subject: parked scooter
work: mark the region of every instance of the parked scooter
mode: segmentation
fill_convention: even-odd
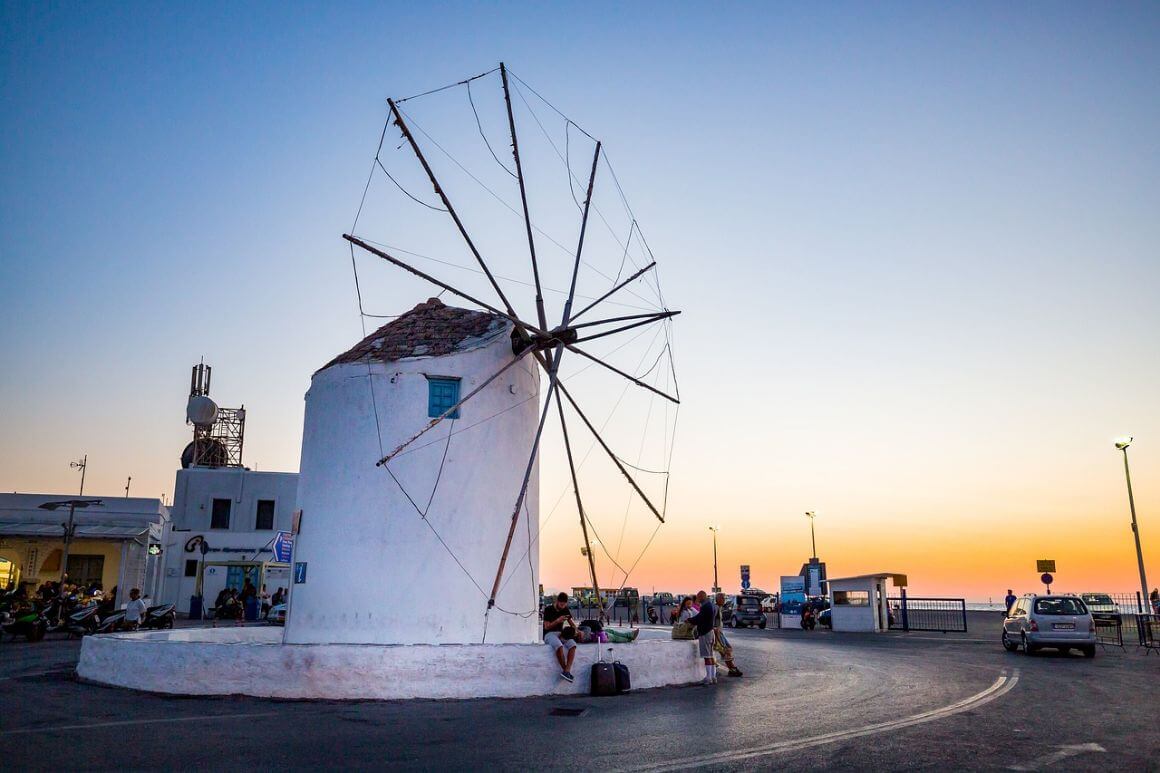
[[[115,610],[107,614],[103,615],[98,614],[99,621],[96,628],[95,633],[112,633],[121,630],[124,624],[125,616],[125,610]]]
[[[175,604],[171,603],[150,607],[146,610],[146,614],[140,625],[142,629],[173,629],[176,614],[175,609]]]
[[[100,624],[100,618],[98,614],[100,608],[98,604],[92,603],[70,614],[62,627],[56,630],[63,630],[70,636],[84,636],[97,632]]]

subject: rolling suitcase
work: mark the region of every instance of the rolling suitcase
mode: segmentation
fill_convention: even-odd
[[[591,674],[591,696],[611,696],[617,694],[617,683],[614,664],[602,661],[593,664]]]
[[[617,694],[617,681],[614,664],[610,662],[604,662],[598,647],[598,661],[593,664],[591,672],[591,684],[590,695],[595,696],[611,696]]]
[[[628,666],[616,660],[613,664],[617,693],[624,693],[631,690],[630,672]]]

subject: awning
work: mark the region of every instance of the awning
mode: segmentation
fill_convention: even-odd
[[[135,539],[150,532],[150,525],[84,525],[77,523],[74,539],[98,539],[121,540]],[[63,540],[63,529],[60,525],[41,523],[0,523],[0,536],[36,537]]]

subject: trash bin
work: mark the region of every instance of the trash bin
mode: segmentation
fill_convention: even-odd
[[[198,595],[194,595],[190,597],[189,615],[189,619],[202,619],[202,597]]]

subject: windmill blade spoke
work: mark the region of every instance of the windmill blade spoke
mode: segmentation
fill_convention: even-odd
[[[610,330],[604,331],[577,339],[574,343],[586,342],[655,322],[665,320],[680,314],[680,311],[671,311],[649,315],[638,315],[634,317],[624,317],[619,319],[632,319],[645,316],[644,320]],[[599,322],[587,323],[589,325],[602,324]],[[610,319],[602,322],[610,322],[615,321]]]
[[[600,590],[596,573],[594,556],[588,533],[586,513],[583,506],[578,479],[567,426],[559,391],[557,390],[555,400],[558,408],[566,454],[575,495],[590,572],[593,588],[596,598],[600,600]]]
[[[409,446],[452,414],[501,375],[521,361],[529,350],[525,350],[518,354],[509,362],[455,404],[433,419],[421,430],[405,441],[388,454],[376,462],[376,466],[383,466]]]
[[[435,191],[440,198],[473,255],[488,279],[510,316],[515,319],[516,314],[514,309],[486,264],[442,187],[439,183],[433,171],[422,152],[393,99],[388,99],[388,104],[394,116],[396,124],[408,142],[431,182]]]
[[[678,314],[681,312],[650,312],[646,313],[609,318],[578,324],[570,325],[571,329],[576,330],[583,328],[623,321],[643,319],[657,319],[670,317]]]
[[[572,322],[577,319],[591,309],[608,298],[615,293],[637,279],[645,273],[655,268],[656,262],[654,261],[649,264],[635,273],[606,293],[595,300],[571,317]]]
[[[596,144],[582,217],[579,238],[569,292],[565,305],[561,323],[562,328],[570,322],[572,304],[574,299],[583,246],[591,203],[595,179],[601,148],[601,142],[597,140]]]
[[[534,241],[532,230],[533,230],[527,199],[525,178],[523,174],[516,128],[506,66],[502,61],[499,66],[504,94],[511,138],[513,155],[519,187],[526,231],[533,272],[536,294],[535,300],[539,324],[541,328],[547,329],[547,321]]]
[[[558,382],[558,389],[568,401],[574,410],[605,452],[628,481],[632,487],[662,524],[665,517],[653,504],[615,454],[603,439],[599,432],[584,414],[563,384]]]
[[[613,366],[588,353],[574,345],[568,344],[565,347],[570,351],[580,355],[605,368],[627,379],[637,385],[660,396],[665,398],[676,404],[680,404],[680,400]]]
[[[434,284],[511,322],[519,328],[524,328],[539,335],[548,336],[548,333],[535,326],[521,320],[512,313],[505,312],[417,269],[404,262],[350,234],[344,234],[343,238],[355,245],[413,274]]]
[[[489,611],[494,605],[499,590],[511,545],[518,523],[520,514],[535,464],[547,416],[550,409],[553,395],[560,386],[555,367],[550,370],[550,380],[547,397],[539,421],[538,427],[533,442],[520,489],[512,515],[508,533],[488,602]],[[557,356],[556,362],[560,361]]]

